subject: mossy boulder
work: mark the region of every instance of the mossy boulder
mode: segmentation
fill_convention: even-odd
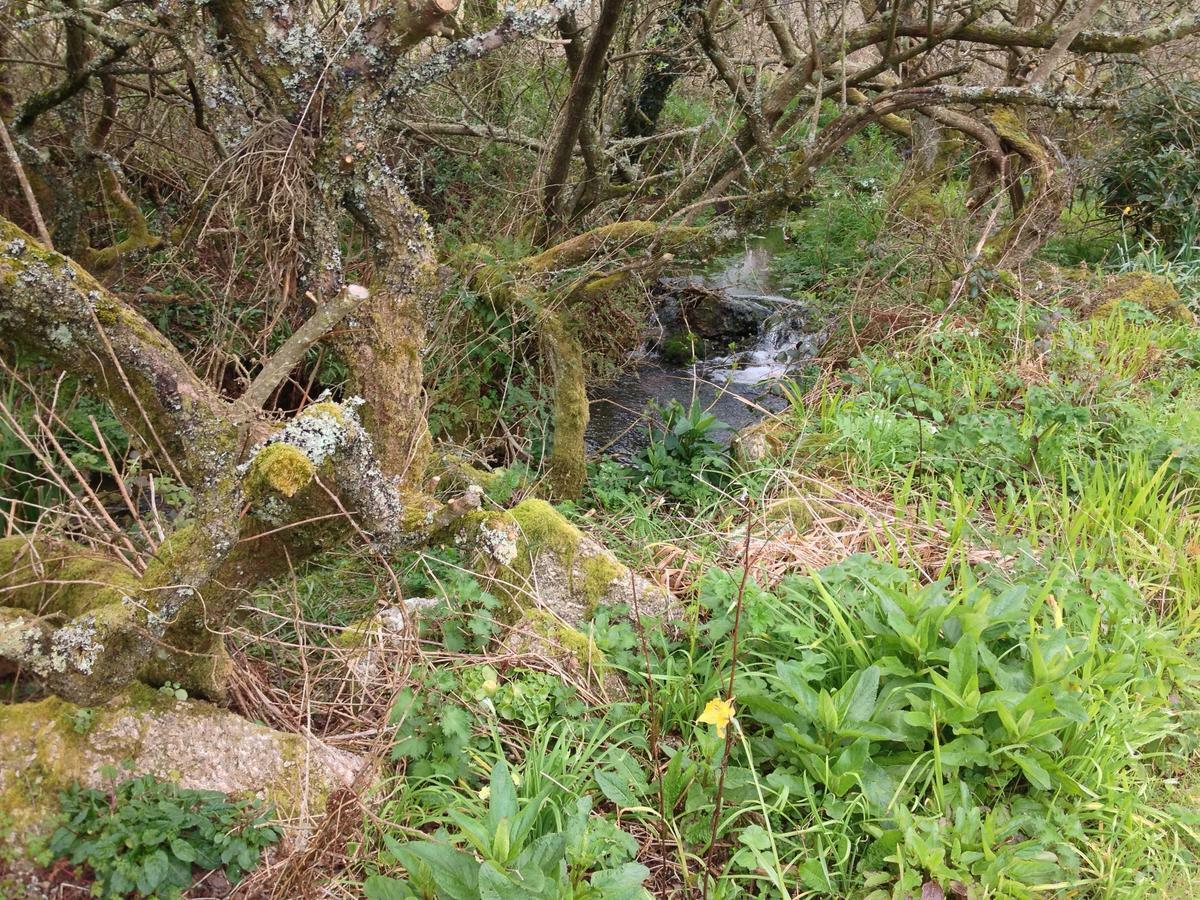
[[[1197,319],[1170,279],[1164,276],[1148,272],[1131,272],[1116,274],[1106,274],[1083,265],[1076,267],[1063,267],[1043,264],[1031,270],[1021,284],[1021,289],[1047,305],[1059,305],[1071,310],[1080,318],[1109,315],[1126,303],[1138,306],[1165,320],[1172,320],[1187,324],[1195,324]]]
[[[520,619],[511,625],[503,643],[505,653],[547,656],[559,660],[566,670],[589,674],[604,684],[612,684],[606,659],[591,635],[583,630],[564,623],[552,614],[542,609],[528,609],[523,611]]]
[[[1111,277],[1108,281],[1108,292],[1112,297],[1101,303],[1095,310],[1096,314],[1106,315],[1123,303],[1130,303],[1141,307],[1164,319],[1171,319],[1188,324],[1195,324],[1196,317],[1179,294],[1173,283],[1166,277],[1145,272],[1131,272]]]
[[[567,625],[577,627],[591,618],[598,608],[622,606],[632,612],[635,606],[641,615],[667,620],[679,617],[679,607],[669,593],[639,575],[633,574],[596,540],[587,535],[544,500],[530,498],[508,511],[477,511],[464,518],[455,542],[475,553],[478,566],[494,580],[491,588],[508,602],[508,616],[511,621],[519,620],[526,609],[542,609]]]
[[[768,418],[741,429],[734,436],[729,445],[734,462],[743,469],[753,468],[781,452],[787,445],[787,429],[784,422]]]
[[[188,788],[214,790],[239,797],[256,796],[274,805],[291,842],[303,841],[307,825],[322,812],[330,792],[350,783],[363,763],[354,755],[250,722],[234,713],[201,701],[177,699],[172,695],[139,685],[105,705],[90,710],[53,697],[41,701],[0,705],[0,809],[5,810],[7,834],[0,834],[9,851],[21,856],[27,840],[45,829],[58,808],[60,792],[75,781],[95,789],[108,787],[104,769],[124,765],[121,778],[150,774]]]

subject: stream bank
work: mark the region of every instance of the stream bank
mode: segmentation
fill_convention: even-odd
[[[774,257],[786,244],[781,231],[774,230],[766,235],[746,237],[741,252],[719,258],[705,271],[663,276],[654,286],[655,313],[643,345],[628,368],[613,381],[599,388],[591,399],[587,443],[588,453],[627,462],[648,443],[646,427],[656,408],[677,401],[688,409],[694,400],[725,425],[713,434],[722,442],[728,442],[734,433],[787,406],[778,387],[817,355],[829,334],[829,323],[810,303],[782,293],[770,269]]]

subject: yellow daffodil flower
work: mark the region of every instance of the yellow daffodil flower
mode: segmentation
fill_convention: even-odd
[[[717,698],[708,702],[697,722],[703,724],[709,724],[715,726],[719,737],[724,737],[728,726],[734,716],[734,709],[732,698],[728,700]]]

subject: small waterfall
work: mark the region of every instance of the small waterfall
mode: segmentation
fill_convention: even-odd
[[[817,354],[827,338],[830,327],[815,314],[808,303],[778,293],[770,277],[771,248],[765,243],[747,243],[747,250],[708,274],[687,273],[658,282],[659,302],[655,324],[644,345],[631,359],[631,368],[593,396],[587,438],[589,450],[627,460],[645,444],[644,428],[654,404],[664,405],[675,399],[687,408],[694,397],[728,427],[727,437],[786,405],[772,384],[791,375]],[[695,362],[669,362],[681,347],[695,347],[698,358]]]

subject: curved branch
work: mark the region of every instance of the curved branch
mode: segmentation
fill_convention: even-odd
[[[225,415],[226,403],[196,375],[174,346],[133,308],[103,288],[85,269],[62,254],[46,249],[38,241],[7,220],[0,217],[0,336],[78,375],[108,401],[126,429],[150,449],[179,464],[189,480],[200,481],[230,464],[240,445]]]
[[[334,298],[319,308],[300,328],[295,331],[264,365],[251,384],[238,400],[250,412],[257,413],[265,404],[277,387],[302,360],[310,348],[331,332],[333,328],[368,299],[369,291],[360,285],[350,284]]]
[[[554,0],[544,6],[528,11],[518,11],[510,7],[497,27],[487,32],[457,41],[442,50],[432,54],[415,66],[401,71],[391,79],[380,95],[375,108],[381,109],[398,101],[404,101],[418,90],[441,79],[463,64],[477,60],[494,51],[553,25],[563,17],[583,6],[583,0]]]

